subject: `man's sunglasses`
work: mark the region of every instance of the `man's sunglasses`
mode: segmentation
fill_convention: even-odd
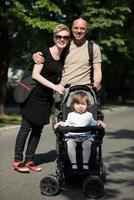
[[[67,36],[56,35],[55,38],[61,40],[61,39],[68,40],[70,37],[66,35]]]

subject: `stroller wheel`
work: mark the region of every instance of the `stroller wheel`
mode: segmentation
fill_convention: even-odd
[[[103,183],[98,176],[89,176],[91,177],[87,177],[84,182],[83,184],[83,188],[85,196],[89,198],[98,198],[104,195],[104,187]]]
[[[40,187],[41,193],[48,196],[52,196],[56,195],[59,191],[59,182],[55,176],[53,175],[49,175],[45,177],[40,181]]]

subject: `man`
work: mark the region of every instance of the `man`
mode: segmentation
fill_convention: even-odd
[[[88,25],[86,20],[81,17],[73,21],[72,27],[72,31],[74,38],[70,43],[68,54],[66,55],[64,63],[64,67],[61,82],[65,87],[68,86],[72,85],[85,84],[91,84],[92,77],[91,72],[91,63],[89,63],[88,45],[88,41],[86,39],[86,34],[88,29]],[[101,69],[101,54],[99,46],[93,42],[93,87],[98,91],[101,87],[102,72]],[[33,54],[33,59],[36,63],[40,63],[44,62],[44,59],[41,52],[38,52]]]

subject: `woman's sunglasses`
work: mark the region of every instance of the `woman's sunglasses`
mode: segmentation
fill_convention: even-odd
[[[61,40],[61,39],[68,40],[70,37],[66,35],[67,36],[56,35],[55,38]]]

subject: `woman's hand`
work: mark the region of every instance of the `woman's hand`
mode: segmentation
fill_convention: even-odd
[[[64,94],[65,89],[63,85],[61,84],[57,84],[59,85],[55,85],[54,90],[60,93],[60,94]]]

